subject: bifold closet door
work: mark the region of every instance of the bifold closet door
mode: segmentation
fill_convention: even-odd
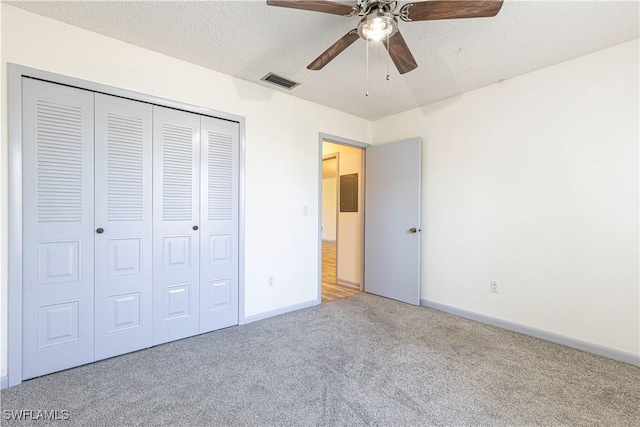
[[[190,336],[199,333],[199,238],[200,116],[176,110],[154,106],[153,143],[153,213],[153,343],[158,344]]]
[[[239,147],[239,123],[208,117],[201,117],[201,228],[200,273],[200,332],[206,332],[238,324],[238,221]]]
[[[152,346],[152,116],[152,105],[101,94],[95,94],[95,331],[95,359],[99,360]]]
[[[23,337],[23,380],[94,361],[94,232],[94,93],[35,80],[22,78],[23,185]]]

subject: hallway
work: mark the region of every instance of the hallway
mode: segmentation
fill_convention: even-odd
[[[355,295],[361,292],[358,288],[350,286],[338,284],[336,281],[336,243],[332,242],[322,241],[322,303],[328,302]]]

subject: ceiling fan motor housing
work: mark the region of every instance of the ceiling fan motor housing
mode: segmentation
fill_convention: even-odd
[[[384,12],[379,9],[376,9],[364,17],[360,22],[358,26],[358,33],[361,38],[365,40],[378,41],[392,37],[398,30],[398,23],[396,18],[392,13]]]

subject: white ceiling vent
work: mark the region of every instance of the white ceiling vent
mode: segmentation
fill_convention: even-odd
[[[296,82],[270,72],[264,76],[261,80],[279,86],[288,90],[290,90],[299,85],[300,83]]]

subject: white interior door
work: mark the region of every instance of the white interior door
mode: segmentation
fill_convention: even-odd
[[[201,160],[200,267],[200,332],[206,332],[238,324],[238,228],[239,148],[239,123],[207,117],[201,117]]]
[[[94,93],[36,80],[26,78],[22,80],[23,181],[23,380],[94,361],[94,171]]]
[[[200,123],[200,116],[176,110],[154,106],[153,157],[153,214],[153,343],[158,344],[190,336],[199,333],[199,235]]]
[[[420,217],[421,195],[421,142],[420,138],[405,140],[366,148],[365,225],[365,291],[371,293],[412,304],[419,305],[420,299]]]
[[[152,346],[152,116],[152,105],[102,94],[95,94],[95,283],[95,357],[98,360]]]

